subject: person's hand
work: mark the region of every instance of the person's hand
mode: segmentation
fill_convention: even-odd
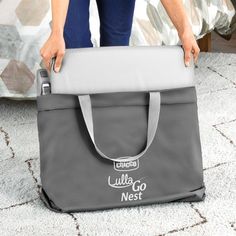
[[[186,66],[190,66],[191,54],[192,52],[193,56],[195,64],[197,63],[197,61],[200,50],[197,43],[195,38],[191,29],[186,29],[183,33],[179,34],[179,37],[182,43],[182,45],[184,52],[184,61]]]
[[[47,70],[50,71],[51,62],[51,58],[56,57],[54,68],[55,73],[56,72],[59,72],[60,70],[64,54],[65,54],[65,42],[62,34],[58,33],[51,33],[50,37],[48,39],[42,48],[41,47],[40,53],[43,59],[43,62]]]

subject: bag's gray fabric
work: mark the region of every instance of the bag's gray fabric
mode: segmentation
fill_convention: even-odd
[[[73,95],[45,95],[37,98],[39,110],[38,115],[38,124],[40,147],[40,165],[42,186],[44,190],[42,194],[51,208],[58,209],[62,211],[73,211],[103,209],[107,208],[138,205],[159,202],[191,199],[191,201],[198,201],[203,199],[204,193],[200,139],[199,134],[195,87],[171,91],[161,92],[161,111],[156,135],[151,146],[145,155],[133,164],[135,170],[116,170],[112,161],[102,159],[95,150],[85,125],[77,97]],[[104,94],[91,96],[94,105],[93,110],[95,139],[100,148],[108,155],[114,156],[127,155],[136,155],[145,147],[147,126],[148,94],[141,93],[117,94]],[[133,191],[131,186],[125,187],[124,181],[127,177],[138,185],[147,186],[144,191]],[[120,177],[121,188],[111,187],[109,183],[109,175],[111,185]],[[135,200],[125,201],[129,195],[131,200],[133,193],[137,199],[141,193],[142,200]]]
[[[151,92],[158,96],[150,96],[150,91],[138,92],[97,93],[88,95],[80,94],[50,94],[37,97],[38,113],[37,117],[40,148],[40,174],[42,186],[41,198],[47,207],[58,212],[70,212],[96,210],[119,207],[124,207],[175,201],[199,201],[204,199],[205,191],[203,176],[201,147],[198,122],[196,89],[193,85],[188,87],[161,91],[156,90]],[[123,162],[119,157],[136,157],[141,153],[137,160]],[[150,133],[154,135],[152,141],[148,140]],[[115,161],[104,158],[104,156],[114,158]],[[150,127],[154,128],[155,132],[150,132]],[[89,119],[90,124],[85,125]],[[102,150],[103,156],[98,150]],[[156,116],[156,120],[152,119]]]
[[[78,96],[83,116],[88,132],[96,150],[100,155],[102,157],[109,160],[119,162],[123,162],[134,161],[138,159],[144,155],[147,151],[152,143],[154,138],[155,137],[159,119],[160,109],[160,93],[158,92],[150,92],[149,95],[149,103],[147,127],[147,139],[145,148],[138,154],[134,156],[113,157],[109,157],[100,150],[96,143],[96,141],[94,135],[93,119],[92,112],[92,107],[90,95],[80,95]]]

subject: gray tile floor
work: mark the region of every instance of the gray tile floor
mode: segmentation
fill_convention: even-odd
[[[202,53],[196,71],[200,129],[203,155],[204,173],[207,197],[204,202],[196,203],[177,203],[111,210],[96,212],[69,214],[60,214],[52,212],[45,208],[39,198],[38,194],[40,187],[37,128],[36,119],[36,105],[34,101],[13,101],[5,99],[0,99],[0,235],[5,236],[20,235],[24,236],[31,235],[103,235],[174,235],[213,236],[236,235],[236,122],[236,54],[208,53]]]

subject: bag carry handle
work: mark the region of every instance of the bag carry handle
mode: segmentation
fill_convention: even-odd
[[[96,150],[100,155],[102,157],[109,160],[117,162],[125,162],[132,161],[136,160],[144,155],[150,146],[155,136],[158,124],[160,111],[161,101],[159,92],[149,92],[149,109],[148,114],[147,139],[146,146],[144,150],[138,154],[134,156],[108,157],[110,156],[105,155],[98,147],[95,140],[94,135],[93,119],[92,114],[92,108],[90,95],[79,95],[78,97],[81,109],[83,116],[88,132]]]

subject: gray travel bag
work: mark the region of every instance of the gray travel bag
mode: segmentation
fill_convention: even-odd
[[[111,47],[68,49],[65,55],[60,73],[56,73],[52,70],[49,78],[45,70],[39,70],[37,74],[37,87],[38,91],[37,102],[38,112],[37,116],[40,154],[41,199],[49,209],[59,212],[76,212],[168,202],[179,201],[200,201],[204,199],[205,191],[203,177],[202,158],[197,109],[197,100],[194,79],[194,67],[192,62],[189,68],[184,65],[184,54],[182,48],[178,46],[167,46],[133,47],[119,46]]]

